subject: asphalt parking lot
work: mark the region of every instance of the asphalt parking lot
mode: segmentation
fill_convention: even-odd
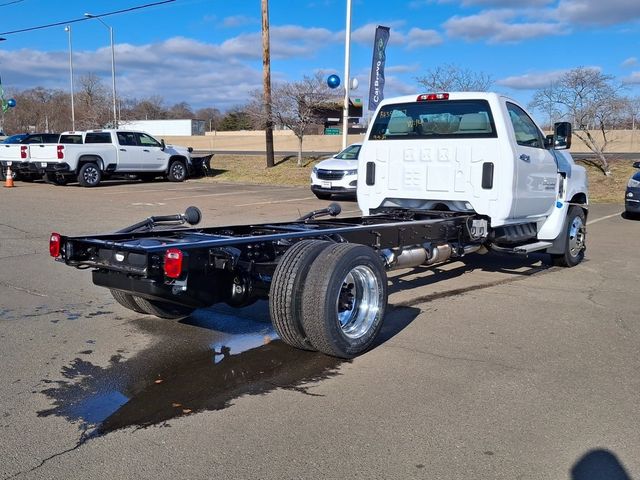
[[[168,478],[256,478],[619,479],[640,477],[640,317],[638,244],[640,221],[624,220],[621,205],[593,205],[589,214],[587,260],[571,270],[550,266],[545,255],[516,258],[489,254],[421,271],[400,271],[390,277],[390,307],[381,337],[375,349],[349,362],[286,347],[274,336],[265,302],[237,311],[222,306],[198,310],[191,318],[176,323],[123,310],[104,289],[92,286],[89,272],[72,269],[51,260],[46,247],[51,230],[70,235],[112,231],[152,215],[179,213],[192,204],[203,210],[203,226],[289,220],[327,205],[304,187],[212,184],[196,180],[183,183],[110,183],[91,189],[16,182],[16,188],[0,190],[0,446],[0,478],[37,479]],[[355,202],[341,202],[344,214],[358,214]]]

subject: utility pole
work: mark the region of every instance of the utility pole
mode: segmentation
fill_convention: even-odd
[[[273,131],[272,108],[271,83],[270,64],[270,48],[269,25],[268,0],[261,0],[262,12],[262,34],[263,56],[263,97],[265,113],[267,118],[265,127],[266,145],[267,168],[271,168],[275,165],[274,156]]]
[[[348,131],[348,124],[349,118],[348,114],[349,104],[349,95],[351,86],[350,71],[350,48],[351,26],[351,0],[347,0],[346,20],[345,37],[345,50],[344,83],[345,92],[343,106],[343,120],[342,143],[342,149],[345,149],[347,145]]]

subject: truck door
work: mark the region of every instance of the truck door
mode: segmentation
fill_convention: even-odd
[[[145,171],[160,171],[166,168],[166,156],[162,149],[161,144],[151,136],[145,133],[136,133],[138,141],[138,146],[140,153],[141,169]]]
[[[117,131],[118,148],[118,164],[117,171],[127,171],[125,172],[137,171],[141,169],[140,149],[137,144],[135,133],[131,132]]]
[[[544,147],[544,136],[538,127],[524,110],[511,102],[506,103],[508,115],[512,125],[515,138],[515,157],[516,186],[514,211],[511,216],[515,218],[537,217],[549,214],[555,204],[557,188],[557,167],[553,153]]]

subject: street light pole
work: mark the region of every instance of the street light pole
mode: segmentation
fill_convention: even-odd
[[[65,26],[65,30],[68,34],[69,56],[70,83],[71,108],[72,130],[75,130],[75,120],[74,97],[74,81],[73,66],[72,57],[73,53],[72,48],[72,36],[71,25]]]
[[[113,28],[104,22],[101,18],[90,13],[85,13],[84,16],[88,18],[95,18],[101,23],[109,30],[110,36],[111,54],[112,84],[113,110],[114,128],[118,128],[117,110],[116,89],[115,57],[114,42]]]
[[[345,149],[347,145],[348,123],[349,94],[351,85],[350,74],[350,47],[351,25],[351,0],[347,0],[346,22],[345,45],[345,61],[344,86],[345,90],[343,110],[343,126],[342,145],[342,149]]]

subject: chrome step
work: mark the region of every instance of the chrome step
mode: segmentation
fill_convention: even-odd
[[[554,243],[546,241],[540,241],[532,243],[518,246],[511,248],[492,246],[491,249],[498,252],[524,255],[549,248]]]

